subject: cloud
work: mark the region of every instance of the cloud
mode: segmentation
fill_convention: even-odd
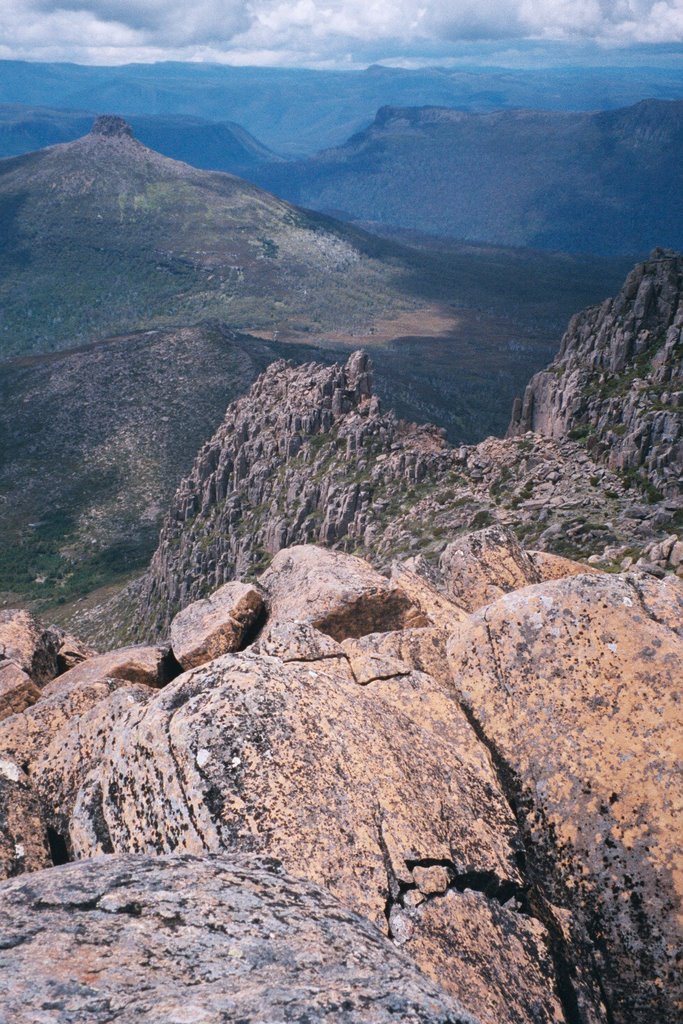
[[[0,15],[0,55],[38,59],[67,59],[113,63],[129,60],[180,59],[209,59],[240,63],[270,63],[344,63],[371,55],[369,59],[438,51],[447,54],[450,48],[471,40],[558,40],[624,47],[640,44],[683,43],[683,0],[189,0],[67,0],[2,0]]]

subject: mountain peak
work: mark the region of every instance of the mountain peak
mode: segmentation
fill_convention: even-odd
[[[131,126],[124,118],[114,115],[101,115],[96,118],[91,129],[91,135],[97,135],[107,137],[133,137],[133,131]]]

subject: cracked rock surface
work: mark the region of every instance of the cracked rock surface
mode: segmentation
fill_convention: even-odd
[[[248,852],[277,857],[291,873],[325,886],[347,905],[399,940],[420,966],[484,1021],[523,1024],[534,1012],[539,1023],[560,1020],[544,929],[520,915],[509,914],[509,929],[537,966],[532,972],[520,961],[516,979],[491,978],[499,996],[481,1008],[468,977],[479,970],[459,943],[438,929],[422,930],[423,909],[415,907],[406,936],[388,913],[398,894],[414,887],[413,869],[425,860],[448,861],[454,876],[476,879],[482,873],[503,885],[522,886],[516,857],[519,847],[516,824],[499,787],[485,748],[479,743],[455,700],[434,680],[402,663],[385,665],[383,679],[359,686],[345,653],[332,649],[321,660],[304,660],[300,633],[296,661],[248,653],[224,656],[183,675],[145,703],[132,708],[113,724],[97,767],[83,789],[71,823],[71,840],[78,857],[102,852],[94,839],[99,821],[114,852]],[[497,938],[491,933],[487,940],[494,949]]]
[[[131,856],[98,858],[5,882],[0,888],[0,1019],[17,1024],[68,1024],[86,1020],[95,1024],[223,1024],[228,1020],[247,1024],[279,1024],[283,1021],[335,1024],[478,1024],[363,919],[347,910],[324,889],[286,874],[273,861],[245,856],[175,856],[156,858]]]
[[[683,583],[672,577],[661,583],[645,576],[614,577],[602,574],[578,576],[521,589],[476,612],[448,643],[453,680],[481,736],[488,745],[518,809],[534,853],[534,868],[556,901],[573,910],[575,948],[581,948],[581,931],[590,938],[594,964],[614,1020],[634,1022],[674,1021],[681,988],[675,960],[679,948],[681,786],[678,771],[681,729]]]

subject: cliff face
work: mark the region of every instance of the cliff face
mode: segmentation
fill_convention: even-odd
[[[637,503],[618,478],[595,463],[581,446],[570,440],[526,436],[504,440],[491,438],[476,446],[450,448],[437,428],[404,423],[391,412],[383,412],[372,390],[372,373],[367,355],[357,351],[344,366],[272,364],[245,395],[230,406],[222,426],[200,452],[190,475],[180,484],[149,570],[127,606],[136,608],[133,622],[126,611],[118,638],[138,639],[163,634],[175,612],[229,580],[254,578],[277,551],[296,544],[316,543],[363,555],[384,570],[396,559],[419,554],[436,564],[444,547],[458,532],[497,523],[512,527],[526,545],[574,557],[587,557],[615,544],[639,547],[658,536],[657,508]]]
[[[532,378],[522,401],[516,401],[508,434],[512,437],[531,430],[551,438],[572,438],[584,441],[591,455],[614,470],[636,475],[669,498],[680,494],[683,465],[683,255],[659,249],[630,273],[621,292],[613,299],[580,313],[571,320],[555,362]]]

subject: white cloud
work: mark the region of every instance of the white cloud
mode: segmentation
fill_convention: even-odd
[[[41,59],[68,59],[114,63],[126,60],[183,59],[210,59],[238,63],[345,63],[371,53],[376,60],[387,54],[412,56],[439,46],[444,53],[462,41],[520,39],[590,41],[609,46],[683,42],[683,0],[188,0],[2,0],[0,11],[0,55]]]

